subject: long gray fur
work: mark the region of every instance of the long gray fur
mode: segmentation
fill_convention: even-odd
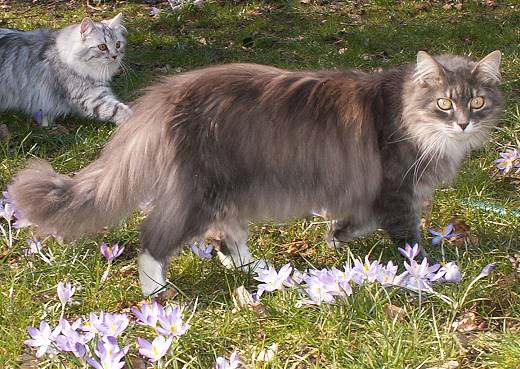
[[[502,99],[499,87],[500,54],[498,50],[477,63],[467,58],[449,56],[434,58],[423,52],[418,53],[418,63],[380,73],[368,74],[357,71],[296,72],[252,64],[235,64],[210,67],[169,77],[147,90],[134,106],[135,114],[123,125],[119,126],[99,159],[72,178],[54,173],[48,163],[34,162],[15,177],[8,190],[19,216],[38,226],[42,232],[74,237],[117,222],[145,199],[152,198],[152,210],[142,225],[143,270],[141,275],[156,275],[156,268],[178,252],[184,242],[207,233],[217,233],[228,242],[239,245],[245,243],[248,222],[265,219],[284,219],[301,216],[319,210],[336,221],[327,238],[333,244],[344,242],[382,227],[396,243],[420,241],[419,222],[422,205],[437,186],[452,180],[465,156],[485,141],[502,111]],[[450,98],[460,107],[452,112],[438,110],[437,98]],[[470,110],[468,103],[474,96],[484,96],[486,103],[482,108]]]
[[[43,115],[42,125],[47,126],[57,117],[72,114],[120,122],[130,115],[131,110],[114,96],[109,84],[111,78],[118,71],[125,50],[124,28],[121,24],[121,13],[114,18],[97,23],[92,22],[89,18],[85,18],[81,24],[75,24],[58,31],[39,29],[32,31],[24,31],[9,29],[0,29],[0,111],[20,110],[32,115],[40,111]],[[97,47],[101,44],[107,45],[107,51],[103,52]],[[114,47],[119,40],[118,48]]]

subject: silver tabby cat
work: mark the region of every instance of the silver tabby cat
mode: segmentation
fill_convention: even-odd
[[[126,42],[124,36],[125,28],[121,25],[122,13],[113,18],[96,23],[87,17],[79,24],[75,24],[58,31],[39,29],[32,31],[24,31],[9,29],[0,29],[0,111],[20,110],[32,115],[39,115],[42,126],[48,126],[57,117],[72,114],[120,122],[130,115],[131,111],[129,107],[119,101],[112,92],[109,83],[112,77],[119,69],[124,53]]]
[[[239,266],[265,266],[265,262],[253,260],[247,248],[247,222],[268,219],[284,219],[306,215],[316,209],[324,210],[335,223],[328,236],[330,244],[339,244],[382,227],[396,244],[420,241],[421,207],[436,187],[453,179],[464,158],[487,139],[502,112],[502,96],[500,90],[500,51],[495,51],[478,62],[459,56],[433,57],[421,50],[415,63],[372,75],[358,71],[292,71],[252,64],[234,64],[209,67],[169,77],[149,89],[135,104],[135,112],[125,124],[119,126],[99,158],[73,177],[57,174],[45,161],[36,161],[16,176],[8,191],[18,216],[38,226],[41,232],[73,237],[116,223],[131,212],[143,199],[152,198],[152,208],[143,224],[141,233],[142,253],[139,260],[141,286],[145,294],[156,293],[166,284],[165,274],[170,256],[177,254],[185,242],[208,233],[224,241],[218,255],[224,263]]]

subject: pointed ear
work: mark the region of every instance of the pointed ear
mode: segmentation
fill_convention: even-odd
[[[472,74],[476,74],[479,80],[485,83],[490,83],[494,85],[500,84],[501,80],[500,70],[501,54],[500,50],[495,50],[489,54],[485,57],[479,62],[477,64],[472,71]]]
[[[88,17],[87,17],[83,19],[80,25],[80,30],[81,38],[84,39],[86,35],[88,35],[95,27],[95,25],[93,21]]]
[[[103,23],[114,29],[122,26],[122,19],[123,15],[122,13],[118,13],[115,17],[112,18],[107,20],[103,20],[102,23]]]
[[[423,86],[425,86],[431,83],[438,83],[442,80],[444,73],[443,67],[430,55],[424,51],[419,51],[417,55],[417,59],[414,77],[415,82]]]

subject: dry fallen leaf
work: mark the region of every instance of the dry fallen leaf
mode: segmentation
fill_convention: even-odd
[[[495,0],[484,0],[483,3],[486,7],[495,8],[497,7],[497,4]]]
[[[441,364],[443,365],[427,368],[428,369],[454,369],[459,368],[459,363],[456,361],[448,361],[448,362]]]
[[[251,295],[243,285],[242,285],[235,289],[234,294],[234,300],[235,306],[239,309],[250,306],[255,303],[254,299]]]
[[[236,311],[246,308],[251,309],[258,317],[263,318],[267,317],[268,313],[264,305],[259,301],[255,301],[252,296],[243,285],[234,290],[233,301],[236,309],[232,309]]]
[[[134,369],[145,369],[149,368],[147,367],[148,361],[141,357],[132,356],[134,357],[130,357],[129,360],[131,364],[131,368]]]
[[[510,256],[509,257],[513,270],[518,274],[520,274],[520,253],[515,253],[514,255]]]
[[[9,140],[10,136],[10,133],[6,124],[0,124],[0,143],[3,143]]]
[[[461,315],[457,320],[452,323],[452,328],[459,332],[464,333],[471,332],[477,330],[481,330],[485,328],[485,322],[479,322],[476,314],[472,311],[468,311]]]
[[[399,321],[403,321],[406,316],[407,315],[406,310],[393,304],[388,303],[384,305],[383,310],[391,319],[395,319]]]
[[[58,124],[55,124],[55,125],[51,127],[52,131],[52,133],[60,135],[65,135],[70,133],[70,130],[66,127],[62,125]]]
[[[135,264],[129,264],[125,266],[124,266],[119,270],[119,274],[123,276],[127,276],[136,273],[137,269]]]
[[[454,244],[459,245],[463,245],[467,243],[474,245],[478,245],[479,241],[478,237],[472,234],[470,226],[463,220],[457,217],[452,217],[449,223],[453,224],[453,234],[460,234],[460,236],[450,239]]]
[[[283,247],[287,247],[287,248],[286,252],[294,256],[303,254],[304,256],[309,250],[309,246],[307,242],[303,240],[297,240],[287,244],[281,246]]]
[[[202,45],[208,45],[209,42],[208,41],[205,37],[199,37],[198,39],[197,37],[197,42]]]
[[[39,360],[34,354],[26,352],[23,352],[17,360],[20,369],[38,369],[39,367]]]
[[[431,6],[431,4],[427,2],[421,2],[415,6],[415,10],[416,9],[420,11],[424,11],[428,10]]]
[[[169,288],[169,287],[164,290],[165,291],[160,292],[158,296],[157,295],[157,299],[160,303],[164,303],[169,299],[174,299],[178,294],[178,292],[173,288]]]

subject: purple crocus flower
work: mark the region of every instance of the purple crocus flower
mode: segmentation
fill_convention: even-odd
[[[239,369],[243,367],[243,363],[238,353],[237,352],[233,352],[230,356],[229,361],[223,357],[217,357],[216,360],[215,369]]]
[[[351,294],[352,290],[348,282],[351,275],[342,273],[343,272],[339,270],[334,268],[331,270],[325,269],[318,270],[314,269],[309,271],[309,275],[318,279],[322,284],[326,291],[334,296],[346,296]],[[341,288],[339,281],[343,286]]]
[[[180,336],[184,335],[186,331],[190,328],[189,324],[183,322],[182,317],[181,311],[179,306],[172,307],[168,306],[164,309],[164,313],[159,316],[159,325],[156,329],[157,333],[168,336]]]
[[[9,222],[11,222],[14,218],[15,212],[14,208],[11,203],[6,202],[2,202],[1,204],[0,202],[0,216]]]
[[[93,324],[99,333],[103,336],[117,337],[126,329],[129,324],[129,317],[125,314],[119,314],[103,313],[101,320],[94,321]]]
[[[89,319],[83,324],[79,327],[82,331],[87,332],[91,335],[93,336],[100,333],[97,327],[103,324],[104,318],[104,312],[100,312],[99,316],[98,317],[95,313],[91,312],[90,314],[89,312]]]
[[[135,308],[130,309],[138,319],[138,323],[142,325],[146,325],[151,327],[156,328],[159,317],[164,314],[164,310],[161,304],[160,304],[155,300],[150,304],[141,304],[141,309]]]
[[[405,257],[409,260],[413,260],[421,251],[421,246],[417,243],[415,243],[413,247],[407,243],[406,242],[404,250],[403,248],[398,248],[398,251]]]
[[[455,262],[448,262],[438,270],[436,274],[429,280],[433,281],[431,282],[436,281],[459,284],[462,278],[459,268]]]
[[[264,283],[258,285],[258,297],[260,298],[264,291],[273,292],[271,291],[280,290],[284,288],[284,284],[287,280],[292,271],[290,264],[286,264],[280,268],[278,273],[275,268],[271,266],[267,269],[265,269],[258,271],[258,275],[253,278],[257,280]]]
[[[59,282],[57,286],[57,293],[63,307],[70,300],[75,291],[75,289],[72,285],[71,283],[67,283]]]
[[[505,174],[509,172],[512,168],[518,166],[514,163],[520,158],[520,152],[514,148],[508,148],[505,152],[498,154],[502,157],[496,160],[495,161],[496,166],[501,172],[501,174]]]
[[[310,299],[303,300],[302,303],[305,304],[310,304],[321,305],[321,303],[327,303],[329,304],[334,302],[334,296],[328,288],[320,279],[314,276],[312,276],[306,279],[307,288],[304,289],[305,292]]]
[[[86,358],[87,363],[96,369],[120,369],[124,367],[125,363],[123,359],[127,352],[128,352],[129,346],[127,346],[122,349],[119,346],[116,339],[113,337],[103,337],[98,343],[97,347],[95,350],[96,355],[99,359],[99,362],[92,358]]]
[[[37,238],[33,237],[34,238],[29,239],[26,241],[29,247],[27,248],[22,249],[23,255],[28,256],[36,253],[40,253],[42,249],[42,246],[40,242]]]
[[[33,114],[33,118],[34,120],[38,125],[42,125],[43,119],[43,113],[41,109],[40,109]]]
[[[59,325],[52,331],[48,323],[42,320],[40,323],[39,329],[34,327],[29,327],[28,332],[32,339],[25,340],[24,343],[29,346],[38,347],[38,349],[36,353],[36,357],[39,358],[43,356],[48,350],[60,332],[61,326]]]
[[[139,348],[139,353],[144,356],[148,358],[151,362],[155,362],[159,360],[166,354],[172,343],[173,337],[166,338],[163,336],[159,335],[151,342],[145,339],[138,337],[137,340]]]
[[[213,245],[209,244],[207,245],[202,241],[198,241],[200,242],[195,242],[192,246],[191,244],[191,249],[195,255],[202,259],[211,259],[213,255],[212,254],[213,249],[214,249]]]
[[[152,17],[156,17],[159,13],[159,9],[155,7],[151,7],[150,12],[149,10],[149,15]]]
[[[440,268],[440,264],[436,264],[431,266],[428,265],[427,258],[424,258],[421,264],[417,263],[415,260],[411,260],[410,263],[404,262],[406,273],[404,280],[401,274],[400,278],[401,282],[407,287],[415,288],[421,290],[431,290],[430,279],[434,277],[436,271]]]
[[[61,334],[55,338],[55,342],[56,346],[63,352],[72,352],[75,356],[79,358],[83,358],[86,354],[86,344],[93,338],[86,335],[82,335],[77,332],[78,327],[81,325],[81,319],[77,319],[72,325],[65,319],[61,319],[59,323],[61,327]]]
[[[343,271],[335,268],[331,268],[331,272],[335,279],[335,281],[341,292],[337,295],[344,295],[348,296],[352,294],[352,288],[350,284],[350,281],[352,277],[353,272],[349,265],[345,263]]]
[[[354,259],[354,266],[352,269],[352,278],[351,278],[354,282],[358,284],[362,284],[366,281],[370,282],[374,282],[376,279],[382,265],[376,260],[372,262],[369,261],[368,256],[365,256],[365,261],[363,262],[359,259]]]
[[[452,223],[449,223],[443,230],[442,232],[439,232],[432,229],[429,229],[429,233],[435,236],[437,236],[432,239],[432,245],[438,245],[443,239],[447,239],[448,240],[454,237],[458,237],[462,234],[456,234],[452,232],[454,228]]]
[[[112,261],[113,260],[122,254],[125,248],[124,246],[120,248],[118,244],[119,243],[117,243],[112,246],[108,246],[104,241],[101,245],[100,250],[102,254],[108,261]]]
[[[310,270],[308,275],[304,280],[307,286],[303,291],[310,297],[299,302],[302,304],[306,304],[321,305],[321,303],[333,303],[335,299],[335,296],[348,294],[348,292],[340,288],[334,275],[329,271],[325,269],[321,270]]]
[[[394,265],[392,261],[389,261],[385,267],[381,267],[376,277],[379,282],[384,286],[388,286],[393,284],[396,276],[398,266]]]
[[[306,272],[302,272],[295,268],[293,268],[293,272],[292,273],[283,283],[283,285],[290,288],[295,287],[301,284],[307,274]]]
[[[482,270],[477,278],[487,277],[496,267],[497,266],[496,263],[491,263],[487,265],[482,269]]]
[[[3,197],[0,201],[0,218],[4,218],[9,222],[14,221],[13,225],[12,223],[13,228],[18,229],[26,227],[32,224],[28,220],[22,216],[19,210],[17,210],[12,200],[8,191],[3,191],[2,193]]]

